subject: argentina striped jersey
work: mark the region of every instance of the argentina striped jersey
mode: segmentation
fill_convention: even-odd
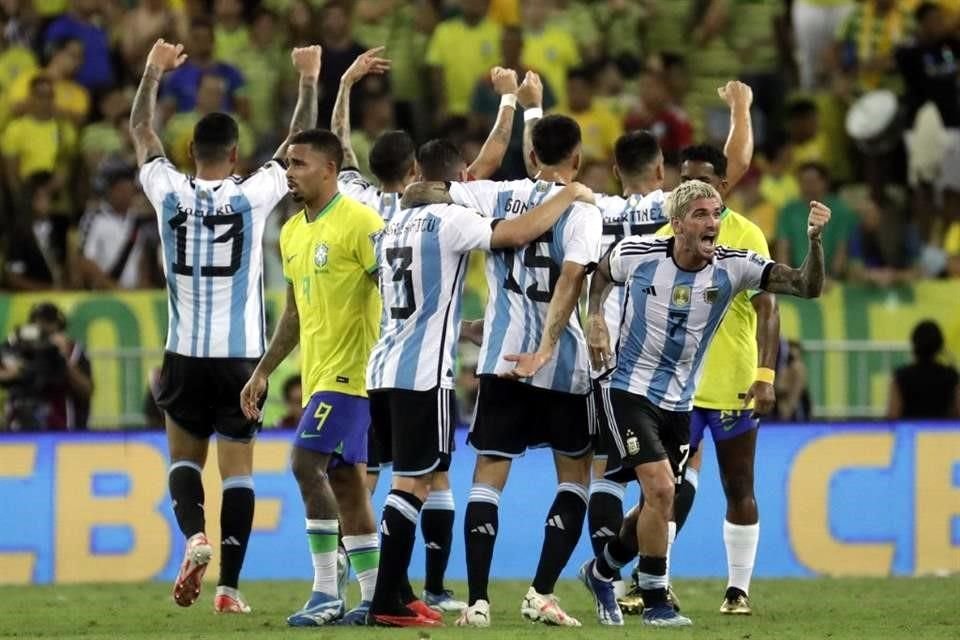
[[[438,387],[454,389],[454,363],[459,335],[461,297],[470,250],[489,250],[492,233],[491,220],[468,208],[447,204],[434,204],[402,210],[388,222],[376,240],[376,252],[383,305],[380,338],[372,350],[367,369],[367,390],[385,389],[428,390]]]
[[[610,255],[610,274],[615,282],[623,283],[626,291],[619,340],[615,350],[618,354],[618,363],[611,380],[611,387],[643,396],[662,409],[672,411],[688,411],[692,409],[694,392],[700,376],[703,359],[712,338],[734,296],[742,290],[763,288],[774,262],[751,251],[739,250],[718,246],[711,261],[699,271],[693,272],[680,269],[673,259],[674,239],[629,237],[616,245]]]
[[[337,178],[339,190],[345,195],[359,201],[376,211],[384,221],[389,221],[400,209],[401,194],[381,192],[378,187],[369,183],[357,169],[346,169],[340,171]]]
[[[262,277],[263,265],[262,241],[266,219],[288,190],[284,167],[276,160],[272,160],[245,179],[230,177],[223,180],[200,180],[181,173],[163,156],[147,161],[140,170],[140,182],[157,215],[168,291],[168,326],[166,350],[184,356],[218,358],[260,358],[265,351],[265,327]]]
[[[594,205],[575,201],[564,213],[553,227],[534,242],[520,249],[494,251],[486,259],[488,300],[485,312],[483,343],[478,359],[478,375],[499,375],[512,369],[513,364],[504,359],[504,355],[536,351],[545,326],[548,307],[563,263],[567,261],[590,267],[598,261],[602,228],[599,212]],[[450,193],[454,202],[475,208],[484,215],[499,219],[514,218],[537,206],[562,189],[563,184],[525,179],[505,182],[479,181],[451,184]],[[569,393],[586,394],[590,388],[589,362],[579,314],[575,309],[557,344],[554,356],[535,376],[523,381],[537,387]]]
[[[626,198],[612,195],[602,195],[597,197],[597,204],[601,211],[603,219],[603,232],[600,255],[605,255],[619,242],[625,237],[652,234],[667,222],[664,212],[666,194],[659,189],[645,195],[633,194]],[[611,345],[615,345],[619,337],[619,330],[622,306],[626,295],[625,287],[617,285],[611,290],[604,304],[604,317],[609,331]],[[615,366],[616,354],[608,367],[603,370],[591,370],[594,378],[601,377],[611,372]]]

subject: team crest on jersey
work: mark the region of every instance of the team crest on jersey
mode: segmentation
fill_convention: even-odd
[[[673,288],[672,295],[672,304],[676,307],[686,307],[690,305],[691,299],[691,287],[688,285],[678,285]]]
[[[704,292],[704,301],[709,304],[713,304],[717,301],[718,297],[718,293],[719,289],[716,287],[708,287]]]
[[[329,248],[327,244],[321,241],[315,248],[314,257],[314,262],[317,268],[321,270],[325,269],[328,261]]]
[[[636,437],[631,437],[626,440],[626,447],[628,455],[635,455],[639,453],[640,449],[639,442]]]
[[[540,192],[547,192],[550,188],[550,183],[540,181],[536,184],[535,191]]]

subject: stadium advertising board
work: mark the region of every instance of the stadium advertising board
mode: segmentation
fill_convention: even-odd
[[[761,513],[761,534],[756,573],[758,577],[802,577],[816,575],[911,575],[960,571],[960,423],[942,424],[829,424],[763,426],[758,448],[757,494]],[[0,536],[0,582],[17,584],[173,580],[184,548],[167,495],[165,439],[162,434],[132,433],[0,437],[0,497],[4,513]],[[244,570],[245,579],[309,579],[312,570],[303,531],[303,512],[298,490],[289,470],[289,436],[272,433],[263,435],[257,445],[255,478],[257,502],[253,533]],[[501,528],[491,573],[498,578],[532,577],[543,532],[529,518],[545,516],[552,497],[554,473],[548,451],[533,451],[516,464],[501,505]],[[697,502],[674,550],[672,568],[677,576],[726,576],[721,529],[724,502],[717,478],[712,448],[708,440]],[[450,578],[465,578],[461,520],[474,459],[459,433],[451,480],[458,505]],[[214,463],[205,472],[207,514],[219,513],[220,490]],[[585,534],[565,575],[570,578],[590,550]],[[418,544],[410,573],[415,577],[423,573],[422,547]],[[219,540],[218,519],[209,517],[207,530],[212,540]],[[383,477],[374,503],[380,511],[388,483]],[[627,500],[636,500],[636,488],[632,488]]]

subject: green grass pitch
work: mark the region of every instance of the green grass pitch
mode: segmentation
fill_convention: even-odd
[[[446,618],[447,627],[429,630],[352,628],[287,629],[284,618],[304,601],[308,584],[288,582],[260,582],[241,585],[254,611],[250,616],[215,616],[212,612],[213,586],[206,585],[198,603],[188,610],[174,606],[165,583],[26,587],[20,586],[0,587],[0,638],[50,638],[191,640],[230,638],[295,638],[303,640],[396,638],[402,640],[470,638],[513,640],[543,638],[590,639],[664,636],[727,640],[757,640],[765,637],[780,640],[903,638],[930,640],[960,637],[960,577],[947,578],[755,580],[752,590],[755,615],[748,617],[723,617],[717,611],[725,584],[720,581],[678,581],[675,585],[685,613],[695,621],[692,628],[680,630],[643,628],[636,617],[628,615],[626,628],[604,628],[596,623],[588,594],[578,582],[563,581],[556,591],[565,610],[585,624],[579,629],[549,628],[524,622],[519,615],[519,604],[528,584],[517,581],[497,581],[491,589],[493,626],[488,630],[455,628],[452,615]],[[351,585],[352,602],[357,602],[357,586]],[[453,584],[459,594],[464,594],[464,584]]]

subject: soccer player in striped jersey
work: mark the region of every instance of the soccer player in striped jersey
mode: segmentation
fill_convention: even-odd
[[[315,571],[311,596],[303,607],[286,619],[290,626],[321,626],[343,618],[346,624],[363,624],[376,580],[379,555],[375,523],[365,483],[365,467],[370,416],[365,383],[366,360],[378,334],[380,300],[373,274],[376,268],[373,240],[384,224],[374,210],[339,193],[336,178],[342,162],[342,147],[337,137],[327,130],[312,129],[293,136],[288,151],[288,182],[295,198],[305,207],[287,221],[281,231],[280,246],[287,286],[287,303],[268,348],[241,393],[242,408],[248,416],[257,416],[269,375],[299,342],[301,349],[302,380],[307,402],[294,441],[291,464],[306,510],[306,531]],[[338,531],[342,531],[343,543],[360,583],[362,603],[347,614],[337,582]]]
[[[608,361],[613,353],[602,305],[615,282],[627,287],[619,341],[615,348],[618,361],[605,397],[615,447],[608,465],[608,476],[615,480],[638,479],[645,499],[637,520],[626,519],[618,537],[609,540],[602,557],[589,561],[584,576],[593,595],[602,621],[622,620],[611,585],[618,569],[638,555],[639,580],[645,605],[643,623],[656,626],[684,626],[692,623],[667,604],[668,525],[673,507],[675,486],[682,474],[690,451],[689,434],[690,414],[704,356],[726,310],[738,292],[755,289],[806,297],[819,296],[825,278],[821,233],[830,216],[829,208],[812,201],[807,225],[811,248],[803,265],[797,269],[773,262],[751,251],[731,249],[717,245],[722,205],[718,191],[706,183],[694,179],[680,185],[668,198],[667,209],[674,238],[626,238],[602,259],[591,283],[589,302],[589,339],[591,359],[598,368]]]
[[[378,137],[370,151],[370,169],[379,182],[379,187],[369,184],[356,168],[358,163],[350,141],[350,95],[352,87],[368,74],[380,74],[389,69],[390,61],[381,57],[384,47],[377,47],[367,51],[356,59],[342,77],[331,120],[331,129],[340,139],[344,147],[345,167],[337,177],[341,192],[362,202],[378,211],[384,220],[389,220],[398,212],[401,193],[416,177],[415,147],[411,136],[406,131],[386,131]],[[431,494],[425,501],[421,523],[425,546],[426,566],[423,602],[438,611],[461,611],[467,604],[454,599],[444,585],[444,576],[450,553],[454,520],[454,501],[447,472],[434,473]],[[467,179],[484,179],[493,174],[500,165],[511,138],[518,85],[515,71],[496,67],[491,70],[491,81],[496,91],[502,95],[502,102],[497,119],[478,155],[467,168]],[[377,446],[378,439],[375,435],[368,438],[368,487],[373,494],[382,467],[389,467],[390,461]],[[416,599],[408,584],[405,589],[407,601]]]
[[[727,510],[722,529],[728,564],[728,585],[720,611],[725,614],[747,615],[752,613],[748,594],[759,537],[759,519],[753,484],[758,417],[771,412],[775,402],[773,382],[779,345],[779,313],[775,294],[751,289],[735,296],[706,354],[702,377],[695,391],[690,434],[691,455],[678,491],[674,515],[677,533],[681,529],[692,506],[702,462],[701,442],[708,428],[714,441],[723,488],[727,501]],[[724,206],[717,242],[724,247],[751,251],[769,259],[769,249],[762,231],[752,221]],[[683,181],[696,179],[709,183],[719,190],[725,185],[727,161],[718,149],[704,145],[685,149],[682,154],[681,175]],[[671,236],[673,227],[667,226],[660,233]]]
[[[384,220],[389,220],[399,209],[399,199],[406,186],[414,181],[416,175],[415,156],[416,149],[410,135],[404,131],[386,131],[378,137],[370,151],[370,169],[379,182],[379,187],[368,183],[358,169],[359,164],[351,143],[350,112],[350,96],[352,88],[368,74],[379,75],[389,70],[391,61],[381,56],[385,48],[381,46],[369,49],[357,58],[342,76],[331,119],[331,131],[337,135],[344,147],[344,167],[338,177],[341,192],[362,202],[378,211]],[[515,71],[495,66],[491,71],[491,80],[495,89],[502,97],[500,110],[496,121],[479,153],[467,169],[468,180],[488,178],[498,169],[507,150],[512,132],[518,85]]]
[[[453,204],[435,204],[405,208],[388,222],[377,243],[383,311],[380,338],[372,352],[366,376],[375,433],[389,445],[393,460],[393,483],[381,519],[382,550],[379,576],[371,612],[371,623],[394,626],[432,625],[438,623],[405,606],[402,588],[414,541],[417,519],[437,474],[448,472],[455,420],[454,363],[460,327],[460,299],[470,250],[495,251],[517,249],[546,233],[577,200],[592,201],[592,191],[573,182],[522,215],[487,217],[470,208]],[[466,166],[455,147],[447,141],[437,139],[422,146],[417,158],[423,177],[437,181],[466,179]]]
[[[152,126],[159,82],[164,72],[178,68],[186,58],[183,47],[159,40],[152,47],[131,111],[130,122],[143,188],[158,216],[167,279],[169,324],[157,403],[165,412],[170,455],[169,486],[177,522],[187,539],[185,556],[174,587],[173,598],[180,606],[189,606],[198,599],[202,578],[213,552],[206,536],[201,475],[211,434],[217,432],[219,468],[224,483],[221,511],[221,573],[214,604],[215,612],[244,613],[251,611],[236,588],[252,525],[254,498],[252,475],[253,441],[261,423],[243,414],[238,401],[240,390],[265,348],[262,280],[262,239],[266,218],[287,192],[283,158],[289,138],[282,144],[271,161],[244,180],[232,175],[237,158],[238,125],[228,114],[212,113],[198,121],[189,150],[196,164],[196,176],[183,175],[166,159],[162,145]],[[290,135],[314,125],[317,115],[317,79],[320,68],[320,46],[293,49],[292,61],[300,76],[299,96],[290,127]]]

